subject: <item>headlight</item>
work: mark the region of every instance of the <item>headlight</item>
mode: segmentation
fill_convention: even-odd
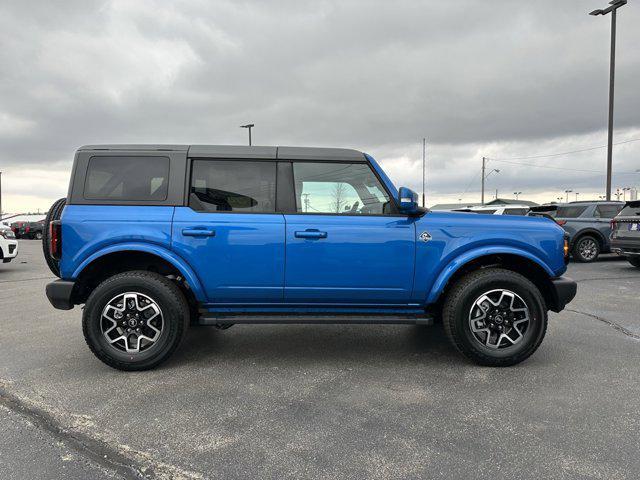
[[[13,231],[9,230],[0,230],[0,237],[2,237],[6,239],[15,239],[15,235]]]

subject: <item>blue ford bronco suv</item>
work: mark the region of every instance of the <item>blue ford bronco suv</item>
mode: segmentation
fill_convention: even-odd
[[[122,370],[150,369],[170,357],[191,324],[226,328],[236,323],[442,323],[449,339],[458,350],[480,365],[509,366],[528,358],[539,346],[547,329],[547,310],[560,312],[576,293],[576,283],[564,276],[568,251],[563,229],[547,218],[480,215],[474,213],[434,212],[418,206],[416,194],[407,188],[396,188],[371,156],[351,149],[282,147],[179,145],[107,145],[81,147],[76,154],[67,198],[54,203],[47,216],[44,243],[45,261],[60,279],[48,284],[45,292],[54,307],[65,310],[84,303],[82,325],[87,344],[100,361]]]

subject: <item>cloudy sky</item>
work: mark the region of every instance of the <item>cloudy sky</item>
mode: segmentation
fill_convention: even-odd
[[[604,0],[524,1],[301,1],[185,0],[51,1],[5,0],[0,4],[0,168],[3,172],[3,211],[46,210],[52,201],[65,195],[74,151],[79,145],[97,143],[182,143],[245,144],[247,132],[238,125],[255,122],[254,143],[266,145],[344,146],[364,150],[378,159],[396,183],[421,190],[421,138],[428,138],[427,203],[479,201],[481,156],[493,158],[488,167],[502,170],[488,178],[487,189],[508,197],[521,190],[521,197],[539,201],[552,201],[568,188],[592,199],[604,193],[606,148],[591,148],[606,144],[609,34],[609,17],[590,17],[586,12],[607,5]],[[640,0],[631,0],[618,14],[615,142],[627,142],[614,146],[614,187],[640,186],[640,122]],[[548,157],[540,156],[587,149],[578,153]]]

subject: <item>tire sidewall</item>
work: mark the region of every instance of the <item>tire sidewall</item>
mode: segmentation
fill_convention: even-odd
[[[454,323],[458,336],[463,339],[467,347],[477,354],[494,359],[505,359],[523,355],[528,356],[528,352],[539,345],[546,330],[546,310],[542,299],[537,289],[533,284],[527,285],[528,282],[521,282],[514,279],[499,278],[496,276],[491,279],[480,279],[469,287],[463,295],[460,302],[453,308]],[[483,294],[496,289],[503,289],[512,291],[522,298],[529,309],[530,321],[523,338],[515,345],[504,348],[496,349],[482,345],[475,337],[469,325],[469,315],[472,307],[477,299]]]
[[[180,339],[184,322],[181,313],[165,290],[165,286],[158,282],[158,285],[150,285],[150,281],[132,277],[128,278],[124,277],[104,284],[98,287],[87,301],[83,320],[87,339],[98,358],[106,357],[110,360],[130,366],[137,366],[142,367],[160,362],[171,353]],[[139,353],[129,353],[119,350],[108,343],[101,329],[101,317],[103,309],[109,301],[120,294],[129,292],[136,292],[147,296],[157,303],[163,315],[164,324],[160,337],[152,347]]]

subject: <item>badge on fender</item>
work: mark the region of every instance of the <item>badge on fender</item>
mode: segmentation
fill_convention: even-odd
[[[431,240],[432,238],[432,237],[427,231],[423,232],[419,235],[420,240],[424,241],[422,242],[427,242]]]

